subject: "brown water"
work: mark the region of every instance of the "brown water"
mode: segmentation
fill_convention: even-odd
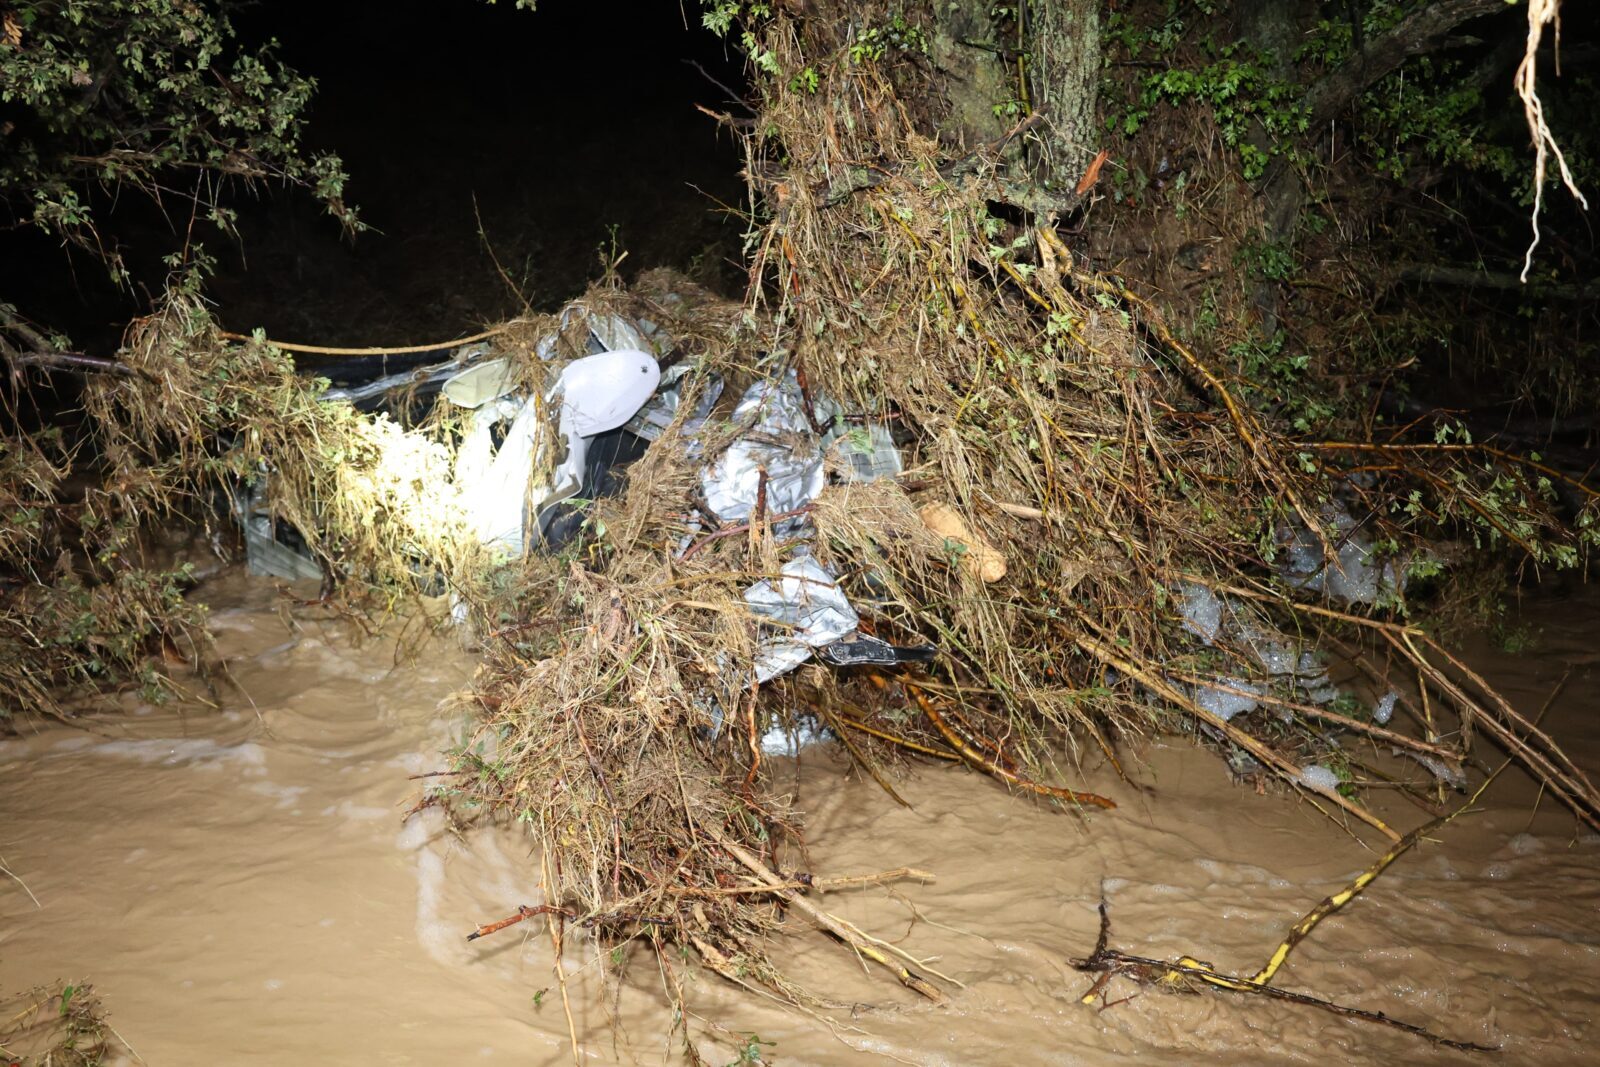
[[[510,831],[454,835],[432,814],[400,824],[439,753],[464,727],[439,702],[469,680],[473,660],[436,642],[420,663],[397,668],[388,642],[352,646],[346,626],[289,617],[266,584],[230,573],[206,589],[233,681],[219,711],[138,705],[77,730],[53,725],[0,744],[0,858],[23,885],[0,874],[0,993],[58,979],[92,979],[118,1031],[147,1064],[570,1064],[565,1021],[554,986],[548,941],[513,930],[468,945],[465,933],[541,896],[525,841]],[[1175,742],[1142,753],[1143,795],[1096,771],[1087,785],[1115,796],[1123,807],[1084,822],[1025,800],[958,768],[920,768],[900,788],[914,809],[901,809],[817,749],[783,774],[807,817],[814,870],[845,875],[905,865],[935,872],[936,882],[821,897],[826,908],[924,957],[965,984],[944,1007],[927,1006],[792,919],[794,933],[775,953],[796,980],[856,1008],[828,1024],[736,993],[708,975],[690,989],[697,1013],[762,1040],[768,1063],[819,1064],[895,1060],[918,1064],[1457,1063],[1473,1059],[1385,1029],[1250,997],[1161,995],[1114,983],[1108,1009],[1079,1003],[1090,982],[1065,962],[1092,949],[1102,886],[1111,904],[1113,945],[1149,957],[1192,954],[1231,971],[1253,971],[1297,916],[1371,862],[1374,854],[1293,798],[1235,787],[1215,758]],[[1276,983],[1429,1026],[1448,1036],[1504,1046],[1495,1063],[1593,1064],[1600,968],[1600,839],[1548,804],[1534,814],[1528,782],[1499,785],[1484,809],[1405,858],[1301,948]],[[1543,638],[1519,659],[1480,647],[1474,658],[1525,709],[1536,710],[1569,668],[1572,676],[1548,718],[1587,767],[1600,766],[1595,679],[1600,593],[1587,587],[1529,612]],[[587,1063],[677,1061],[663,1039],[667,1009],[644,960],[638,985],[609,1000],[579,944],[566,965]],[[1398,824],[1415,825],[1416,809],[1383,808]],[[727,1064],[735,1053],[706,1044],[708,1061]],[[640,1044],[625,1048],[614,1035],[613,1018]]]

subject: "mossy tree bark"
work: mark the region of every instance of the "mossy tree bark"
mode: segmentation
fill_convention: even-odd
[[[930,43],[934,66],[946,76],[943,88],[949,111],[940,135],[969,151],[987,143],[997,143],[1031,111],[1039,116],[1026,135],[1006,147],[1015,166],[1006,199],[1032,212],[1066,214],[1082,200],[1074,189],[1101,145],[1098,111],[1102,63],[1099,0],[1040,0],[1016,5],[1014,17],[997,18],[992,0],[955,0],[935,6],[935,27]]]
[[[1034,107],[1046,117],[1043,129],[1033,142],[1032,176],[1038,189],[1066,209],[1076,206],[1080,198],[1074,189],[1100,147],[1101,135],[1098,112],[1102,67],[1099,0],[1047,0],[1023,5],[1032,23],[1026,27],[1033,52],[1028,66]]]

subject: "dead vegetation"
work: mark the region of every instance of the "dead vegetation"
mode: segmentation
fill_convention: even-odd
[[[863,628],[898,644],[933,643],[943,651],[925,676],[805,668],[771,685],[753,686],[745,670],[757,631],[739,591],[776,572],[797,546],[774,519],[711,526],[695,493],[700,465],[670,433],[633,469],[625,496],[595,508],[595,535],[578,559],[531,564],[513,634],[491,641],[476,696],[486,710],[481,750],[463,755],[463,775],[443,795],[458,811],[482,807],[531,826],[541,842],[553,924],[574,920],[654,943],[674,1000],[681,989],[666,943],[689,944],[717,974],[806,1004],[809,995],[785,981],[762,940],[807,878],[796,817],[768,792],[758,738],[773,724],[813,717],[832,729],[863,768],[893,793],[893,762],[908,752],[961,759],[1022,791],[1054,797],[1078,813],[1110,803],[1074,790],[1080,756],[1099,751],[1121,772],[1116,748],[1127,736],[1174,728],[1253,762],[1341,820],[1359,820],[1393,843],[1403,838],[1347,787],[1306,772],[1306,754],[1332,735],[1404,749],[1433,762],[1441,781],[1461,778],[1480,734],[1517,756],[1587,823],[1600,819],[1600,794],[1549,738],[1404,616],[1400,591],[1377,606],[1350,605],[1287,579],[1276,562],[1301,530],[1332,569],[1353,531],[1337,521],[1341,508],[1378,520],[1397,560],[1474,515],[1534,560],[1578,561],[1595,498],[1576,527],[1562,520],[1536,465],[1468,448],[1439,468],[1443,451],[1384,442],[1306,443],[1252,405],[1233,375],[1171,333],[1157,309],[1118,280],[1083,269],[1051,219],[1018,216],[984,168],[955,179],[911,101],[877,65],[849,63],[833,23],[776,16],[759,41],[781,68],[824,71],[817,92],[769,84],[748,168],[769,219],[754,233],[751,298],[693,348],[696,376],[743,383],[793,374],[811,404],[835,398],[850,421],[891,426],[908,462],[896,482],[830,484],[810,507],[811,548],[863,612]],[[1261,634],[1290,648],[1376,650],[1376,685],[1395,687],[1402,714],[1393,722],[1308,702],[1239,648],[1199,649],[1180,627],[1183,586],[1207,586]],[[927,997],[938,998],[938,977],[809,906],[808,918]],[[1230,717],[1200,697],[1242,683],[1262,710]],[[973,535],[962,542],[932,533],[919,512],[931,503],[953,512]],[[1005,562],[1003,578],[971,565],[985,543]],[[1413,797],[1432,812],[1444,786],[1425,778]],[[711,434],[704,455],[714,457],[729,437]]]
[[[49,987],[40,987],[23,994],[0,998],[0,1053],[8,1062],[40,1067],[98,1067],[129,1048],[106,1022],[106,1012],[90,985],[57,983]]]
[[[430,804],[526,826],[538,842],[547,899],[512,916],[545,918],[557,946],[572,923],[594,930],[601,946],[637,938],[653,947],[671,1000],[683,1003],[683,947],[725,979],[812,1009],[829,1005],[786,979],[768,941],[785,915],[801,915],[923,997],[939,1000],[955,983],[830,913],[804,858],[802,822],[771,789],[759,741],[769,728],[817,720],[892,794],[896,763],[917,754],[959,761],[1092,820],[1112,802],[1078,788],[1086,755],[1125,772],[1118,750],[1130,736],[1177,730],[1276,777],[1336,818],[1402,840],[1351,788],[1307,773],[1306,752],[1332,735],[1426,756],[1441,782],[1463,775],[1481,735],[1516,757],[1582,820],[1600,827],[1600,792],[1543,731],[1402,614],[1403,597],[1350,606],[1288,579],[1277,561],[1298,538],[1335,569],[1354,531],[1338,524],[1339,510],[1381,520],[1388,558],[1403,560],[1469,514],[1532,558],[1578,563],[1594,528],[1592,492],[1576,524],[1560,520],[1539,468],[1515,457],[1386,442],[1305,442],[1250,404],[1234,375],[1174,335],[1155,306],[1117,279],[1085,269],[1053,220],[1008,210],[997,176],[981,159],[955,175],[913,101],[922,99],[875,64],[852,63],[833,23],[777,13],[758,29],[781,68],[821,71],[816,92],[770,83],[746,151],[762,222],[753,231],[748,302],[729,305],[662,275],[590,292],[588,303],[656,320],[689,366],[688,397],[719,376],[730,389],[794,375],[813,420],[826,397],[849,425],[888,427],[907,461],[898,479],[863,484],[837,479],[800,512],[719,524],[700,498],[702,466],[748,429],[717,410],[692,457],[681,421],[631,467],[624,495],[596,503],[577,548],[490,568],[447,501],[457,430],[443,415],[412,431],[326,403],[270,345],[223,339],[194,295],[183,292],[128,336],[125,374],[95,382],[86,400],[105,474],[83,512],[129,533],[184,508],[211,487],[267,475],[276,507],[367,608],[444,586],[471,610],[485,661],[472,694],[483,724]],[[762,631],[742,595],[753,582],[775,577],[803,540],[832,572],[875,636],[941,650],[925,673],[832,672],[816,665],[760,686],[747,669]],[[1393,722],[1313,703],[1241,645],[1199,643],[1183,629],[1183,590],[1197,586],[1226,599],[1237,630],[1292,649],[1376,650],[1375,687],[1394,686],[1402,713]],[[40,706],[88,640],[58,642],[20,592],[6,595],[26,687],[6,694],[15,706]],[[65,467],[46,449],[15,447],[4,455],[14,507],[49,507]],[[194,628],[180,597],[126,620],[137,598],[100,617],[141,636]],[[545,318],[511,326],[494,343],[537,382],[532,343],[560,326]],[[1242,689],[1253,709],[1224,715],[1205,695]],[[11,559],[38,559],[41,543],[7,531]],[[97,590],[115,596],[118,569],[101,558]],[[932,505],[966,529],[957,537],[928,520]],[[1427,777],[1412,793],[1427,808],[1443,788]],[[31,582],[59,591],[65,579],[35,571]],[[28,649],[62,648],[60,663]]]

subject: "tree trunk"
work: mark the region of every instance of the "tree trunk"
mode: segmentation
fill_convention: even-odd
[[[1243,0],[1238,7],[1238,29],[1241,37],[1269,59],[1273,75],[1284,82],[1294,78],[1293,58],[1309,21],[1316,13],[1316,6],[1284,0]],[[1267,245],[1291,244],[1307,194],[1300,174],[1281,159],[1275,159],[1263,178],[1258,197],[1262,212],[1261,223],[1262,239]],[[1271,339],[1279,330],[1278,282],[1261,278],[1251,293],[1264,337]],[[1252,144],[1265,155],[1273,152],[1272,135],[1257,124],[1251,134]]]
[[[1097,100],[1102,73],[1099,0],[1037,0],[1019,5],[1019,20],[996,22],[991,0],[954,0],[936,5],[932,50],[934,65],[946,75],[944,95],[948,103],[947,121],[940,130],[942,138],[966,152],[1000,141],[1032,111],[1039,116],[1026,135],[1007,147],[1012,167],[1006,198],[1032,212],[1064,214],[1078,205],[1077,184],[1101,145]]]
[[[1065,210],[1075,207],[1080,198],[1074,189],[1100,147],[1101,131],[1098,120],[1098,94],[1102,73],[1099,0],[1038,0],[1022,7],[1032,24],[1025,26],[1032,50],[1029,72],[1033,107],[1046,118],[1040,131],[1032,140],[1031,174],[1035,185]]]

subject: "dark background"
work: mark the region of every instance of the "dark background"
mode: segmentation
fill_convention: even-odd
[[[734,89],[742,90],[741,62],[701,24],[698,5],[667,0],[541,0],[535,12],[515,10],[511,0],[361,3],[348,0],[272,0],[240,10],[234,17],[245,44],[276,38],[285,61],[320,83],[309,113],[308,144],[340,153],[351,179],[345,193],[372,230],[351,238],[305,193],[279,187],[234,188],[228,202],[239,211],[240,241],[199,223],[192,234],[220,264],[209,290],[225,328],[242,331],[261,326],[275,339],[339,345],[408,344],[447,340],[525,310],[551,310],[602,272],[602,247],[625,251],[624,276],[658,265],[673,265],[724,291],[737,291],[744,191],[741,154],[729,133],[693,106],[729,111],[728,95],[687,61]],[[184,244],[188,205],[169,197],[165,215],[132,195],[114,202],[102,228],[119,235],[136,278],[132,291],[115,289],[86,253],[64,255],[57,241],[29,230],[0,237],[0,288],[33,318],[66,329],[81,348],[109,352],[124,322],[142,311],[167,274],[160,257]]]

